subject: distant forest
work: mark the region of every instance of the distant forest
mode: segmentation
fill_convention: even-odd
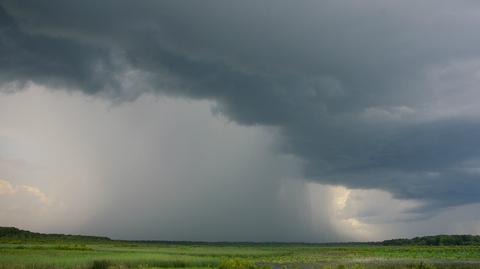
[[[107,237],[92,236],[80,235],[52,234],[36,233],[19,229],[14,227],[0,227],[0,241],[4,242],[27,241],[61,241],[84,242],[91,242],[106,241],[110,241],[111,239]]]
[[[423,245],[427,246],[456,245],[480,245],[480,235],[436,235],[434,236],[427,236],[417,237],[410,239],[396,239],[386,240],[380,243],[383,245],[391,246],[414,245],[422,246]]]
[[[101,241],[112,241],[110,238],[106,237],[80,235],[48,234],[36,233],[12,227],[0,227],[0,242],[13,242],[36,241],[40,242],[47,241],[63,241],[80,242],[84,243],[89,242],[95,243]],[[360,244],[393,246],[439,246],[446,245],[444,246],[465,245],[480,245],[480,235],[436,235],[434,236],[427,236],[417,237],[410,239],[393,239],[380,242],[374,242],[362,243]],[[357,243],[333,243],[336,245],[349,244],[359,244]],[[194,242],[183,242],[186,243],[196,243]],[[146,243],[149,241],[142,241]]]

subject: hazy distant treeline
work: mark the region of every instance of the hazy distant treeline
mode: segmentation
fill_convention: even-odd
[[[76,235],[54,234],[48,234],[36,233],[19,229],[14,227],[0,227],[0,241],[83,241],[81,242],[88,241],[108,241],[112,240],[107,237]]]
[[[429,236],[417,237],[410,239],[398,239],[386,240],[382,242],[382,245],[387,245],[391,246],[396,245],[424,245],[429,246],[452,245],[480,245],[480,235],[437,235],[435,236]]]
[[[339,243],[319,244],[322,245],[374,245],[397,246],[418,246],[467,245],[480,245],[480,235],[437,235],[435,236],[429,236],[417,237],[410,239],[393,239],[380,242],[362,242]],[[76,235],[54,234],[48,234],[36,233],[19,229],[14,227],[0,227],[0,241],[65,241],[81,242],[90,241],[113,241],[107,237]],[[249,243],[245,242],[241,243],[234,243],[222,242],[212,243],[204,242],[205,245],[214,244],[212,245],[224,244],[228,245],[233,244],[269,244],[267,243]],[[159,242],[166,243],[201,244],[201,242],[182,242],[150,241],[136,241],[140,243]],[[280,245],[283,243],[271,243],[276,245]]]

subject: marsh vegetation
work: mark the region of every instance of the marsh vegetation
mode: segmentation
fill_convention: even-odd
[[[480,268],[480,246],[472,244],[468,245],[418,245],[402,243],[404,245],[362,244],[297,244],[263,243],[203,243],[181,242],[145,242],[117,241],[102,237],[95,237],[60,235],[44,235],[16,231],[7,235],[5,232],[0,238],[0,269],[41,269],[54,268],[91,269],[172,268],[204,269],[208,268],[231,269],[357,269],[409,268],[413,269],[472,268]]]

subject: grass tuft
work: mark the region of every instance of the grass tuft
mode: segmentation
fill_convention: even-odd
[[[94,263],[93,264],[91,268],[92,269],[108,269],[110,265],[111,267],[111,262],[107,260],[96,260],[92,262]]]

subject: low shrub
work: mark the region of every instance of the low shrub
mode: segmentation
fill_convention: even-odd
[[[95,260],[92,265],[91,269],[108,269],[108,268],[111,264],[112,263],[106,260]]]

